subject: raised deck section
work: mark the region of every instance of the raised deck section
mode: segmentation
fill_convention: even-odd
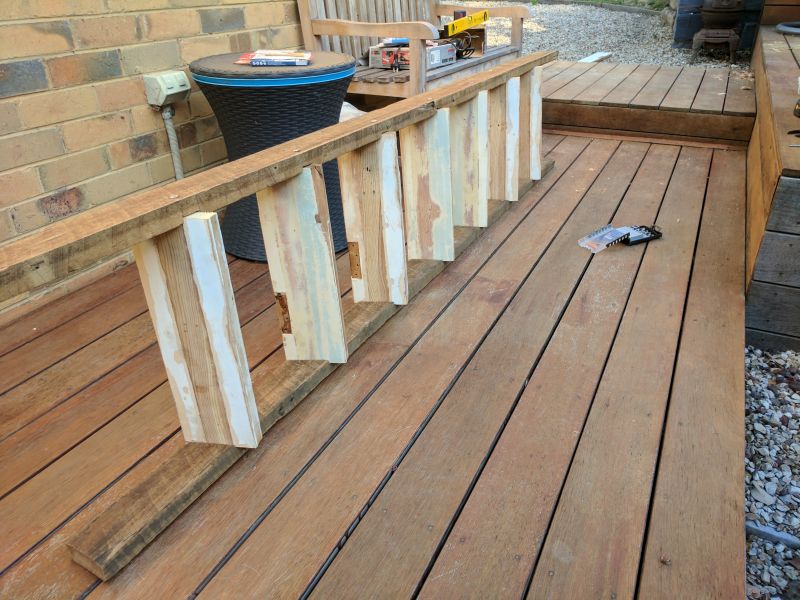
[[[755,117],[755,96],[753,80],[727,68],[709,69],[688,66],[680,67],[639,64],[591,63],[556,61],[545,68],[543,90],[543,122],[545,127],[557,129],[576,129],[598,133],[626,132],[639,135],[672,136],[676,138],[741,142],[749,141]]]
[[[1,331],[0,534],[0,598],[25,598],[266,597],[410,597],[545,598],[744,598],[743,431],[744,151],[553,135],[544,140],[556,167],[287,416],[118,576],[104,584],[70,560],[65,542],[184,444],[136,274],[129,268],[29,315]],[[253,378],[263,383],[284,360],[266,267],[235,260],[230,266]],[[658,223],[664,239],[646,246],[616,247],[593,257],[575,243],[583,234],[612,220],[616,223]],[[350,297],[349,278],[342,276],[344,301]],[[346,274],[349,257],[340,256],[337,265]]]
[[[789,348],[800,350],[800,148],[791,146],[800,142],[793,133],[800,129],[800,120],[792,114],[797,98],[797,82],[800,75],[800,40],[795,36],[784,36],[767,26],[761,28],[753,58],[759,108],[758,117],[748,152],[748,276],[753,278],[748,292],[747,313],[748,341],[762,348],[783,350]]]

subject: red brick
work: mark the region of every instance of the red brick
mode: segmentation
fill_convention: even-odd
[[[130,75],[178,68],[182,66],[178,44],[174,39],[169,41],[156,42],[123,48],[120,50],[122,67],[125,74]]]
[[[72,86],[115,78],[123,75],[118,50],[107,50],[109,51],[90,52],[54,58],[47,60],[47,67],[54,87],[61,87]]]
[[[67,148],[71,151],[81,150],[129,136],[132,130],[130,111],[123,111],[82,120],[66,123],[63,127],[64,140]]]
[[[60,132],[55,128],[49,128],[12,135],[2,139],[3,150],[0,154],[0,171],[41,161],[64,154],[64,144]]]
[[[44,163],[37,168],[45,191],[50,191],[76,184],[101,174],[109,170],[109,164],[105,148],[101,147],[78,153],[72,154]]]
[[[18,114],[16,102],[11,101],[8,101],[0,103],[0,135],[4,135],[15,132],[20,130],[22,126]]]
[[[80,87],[48,92],[23,97],[19,100],[18,107],[20,118],[27,129],[87,116],[97,112],[97,100],[94,90],[90,87]]]
[[[78,48],[93,48],[118,47],[135,43],[142,39],[138,18],[132,15],[117,15],[78,19],[75,19],[71,22],[75,43]]]
[[[52,54],[72,50],[74,45],[70,29],[66,21],[48,21],[46,22],[0,26],[0,60],[14,58]]]
[[[26,168],[0,173],[0,189],[4,191],[0,195],[0,208],[5,208],[38,195],[42,193],[42,186],[33,168]]]
[[[285,9],[281,3],[267,2],[252,5],[244,7],[245,23],[247,28],[252,29],[283,24],[285,16]]]
[[[101,83],[95,86],[99,104],[99,108],[101,112],[110,112],[127,108],[139,105],[146,101],[145,96],[144,85],[141,77],[137,76],[129,79],[114,80],[109,82]]]
[[[84,183],[80,186],[83,191],[88,206],[95,206],[148,187],[153,184],[146,163],[138,163],[132,166],[105,174]]]
[[[148,13],[142,16],[146,39],[154,40],[175,39],[197,35],[201,32],[199,16],[197,10],[187,9]]]
[[[229,52],[231,52],[230,35],[216,35],[212,36],[203,36],[181,40],[180,45],[181,58],[185,64],[189,64],[194,60],[207,56]]]

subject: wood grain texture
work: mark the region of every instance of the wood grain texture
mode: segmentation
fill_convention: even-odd
[[[589,106],[566,103],[552,103],[545,101],[543,111],[543,124],[547,127],[580,125],[587,133],[597,130],[601,133],[618,132],[622,134],[629,132],[676,136],[676,141],[686,138],[697,140],[703,138],[720,142],[729,141],[746,141],[750,139],[755,117],[714,114],[694,113],[681,113],[679,117],[669,111],[608,106]]]
[[[201,213],[187,217],[182,228],[138,245],[134,250],[151,317],[186,441],[236,445],[240,447],[255,447],[261,439],[251,382],[216,213]]]
[[[800,179],[789,177],[781,177],[778,181],[766,228],[773,231],[800,235],[800,192]]]
[[[800,351],[800,337],[790,336],[748,328],[745,331],[746,343],[760,349],[773,352],[782,352],[788,350]]]
[[[757,281],[752,281],[747,295],[746,320],[747,327],[794,337],[800,337],[800,288],[788,287]]]
[[[719,114],[723,111],[729,80],[729,68],[714,68],[706,70],[701,83],[691,107],[692,112]]]
[[[683,67],[661,66],[657,72],[653,75],[631,101],[630,108],[658,108],[677,78]]]
[[[667,94],[659,105],[659,109],[663,110],[682,111],[689,111],[694,101],[706,70],[703,68],[686,66],[681,71]]]
[[[506,84],[505,129],[505,192],[503,198],[508,201],[517,201],[519,197],[519,177],[520,167],[519,163],[520,157],[519,147],[520,143],[520,77],[511,78]]]
[[[740,400],[744,395],[744,366],[741,355],[744,342],[744,265],[743,238],[745,213],[745,168],[743,152],[715,151],[701,226],[672,388],[641,573],[640,598],[669,599],[684,597],[723,598],[745,597],[745,588],[744,481],[744,406]]]
[[[407,251],[409,259],[428,259],[450,261],[454,260],[453,209],[449,131],[449,109],[439,109],[435,115],[428,120],[400,130],[399,137],[402,171]]]
[[[354,301],[392,302],[399,305],[408,303],[407,265],[403,224],[403,210],[396,133],[386,133],[379,141],[339,157],[338,162],[346,229],[350,247],[351,261],[356,261],[359,273],[351,272]]]
[[[489,149],[486,141],[489,137],[489,128],[488,91],[484,90],[472,99],[450,108],[450,141],[452,174],[453,222],[455,226],[484,227],[488,226],[489,176]]]
[[[728,86],[723,109],[723,114],[738,115],[748,115],[755,114],[756,110],[756,102],[754,81],[752,75],[748,76],[737,71],[730,71]]]
[[[800,235],[766,231],[762,240],[753,276],[755,280],[800,288]]]
[[[530,126],[530,165],[529,170],[531,179],[535,181],[541,179],[543,174],[542,149],[542,126],[543,118],[542,95],[542,87],[543,67],[536,67],[532,72],[530,87],[530,116],[529,120]]]
[[[324,179],[320,167],[305,168],[296,178],[258,192],[259,216],[274,290],[279,304],[286,302],[281,324],[287,360],[324,360],[334,363],[345,363],[348,356],[332,239]]]
[[[507,133],[507,98],[506,85],[489,90],[489,130],[488,145],[490,161],[489,172],[489,198],[495,200],[506,200],[506,155],[507,145],[506,141]]]
[[[606,96],[600,100],[600,105],[628,107],[632,101],[660,68],[656,65],[648,65],[638,65],[634,71],[619,84]]]
[[[656,223],[664,230],[664,243],[648,246],[618,333],[590,411],[533,576],[528,598],[561,598],[630,597],[634,594],[652,483],[682,319],[682,312],[691,270],[695,238],[702,208],[712,150],[682,149]],[[608,444],[608,431],[614,431],[614,444]]]
[[[611,220],[646,149],[646,144],[627,143],[604,164],[588,172],[596,177],[576,208],[477,352],[401,465],[349,539],[314,591],[313,597],[328,598],[337,595],[395,598],[411,596],[450,521],[516,398],[523,388],[532,367],[545,346],[591,257],[574,242],[600,219]],[[460,596],[465,589],[453,590],[446,583],[427,597]],[[499,591],[478,590],[473,587],[471,594],[488,598],[502,597]],[[562,201],[573,203],[573,191],[562,185]],[[499,361],[506,361],[501,378],[490,376]],[[507,580],[498,572],[498,582]],[[597,319],[608,317],[604,311]]]
[[[607,252],[594,257],[510,418],[477,483],[453,527],[423,587],[420,598],[486,598],[522,596],[543,539],[584,420],[596,389],[644,249],[640,247],[632,252]],[[620,222],[654,222],[679,149],[654,145],[638,166],[647,145],[625,142],[617,152],[613,172],[611,161],[599,178],[596,202],[601,203],[605,191],[625,196],[613,220]],[[576,348],[581,352],[581,377],[564,377],[573,371]],[[632,184],[627,192],[619,187],[624,181]],[[563,251],[573,253],[574,247]]]
[[[630,75],[639,65],[633,64],[615,64],[612,70],[604,74],[604,76],[592,85],[588,87],[578,94],[572,100],[573,103],[582,104],[598,104]]]
[[[600,81],[605,78],[608,73],[614,69],[616,64],[603,62],[596,65],[556,91],[548,95],[548,100],[555,102],[571,102],[576,97],[585,91],[591,89]]]

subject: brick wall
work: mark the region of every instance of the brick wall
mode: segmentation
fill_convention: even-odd
[[[175,178],[162,117],[146,105],[141,73],[186,67],[194,59],[212,54],[261,48],[293,48],[302,44],[295,0],[40,0],[3,0],[0,12],[0,241],[31,231],[52,221]],[[209,105],[195,85],[188,101],[175,107],[184,170],[189,174],[225,160],[225,147]]]

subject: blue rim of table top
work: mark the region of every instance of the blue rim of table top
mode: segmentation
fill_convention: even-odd
[[[208,76],[192,73],[193,79],[199,83],[211,85],[234,87],[284,87],[323,83],[340,80],[354,75],[356,70],[355,66],[343,70],[324,74],[294,77],[249,78]]]

